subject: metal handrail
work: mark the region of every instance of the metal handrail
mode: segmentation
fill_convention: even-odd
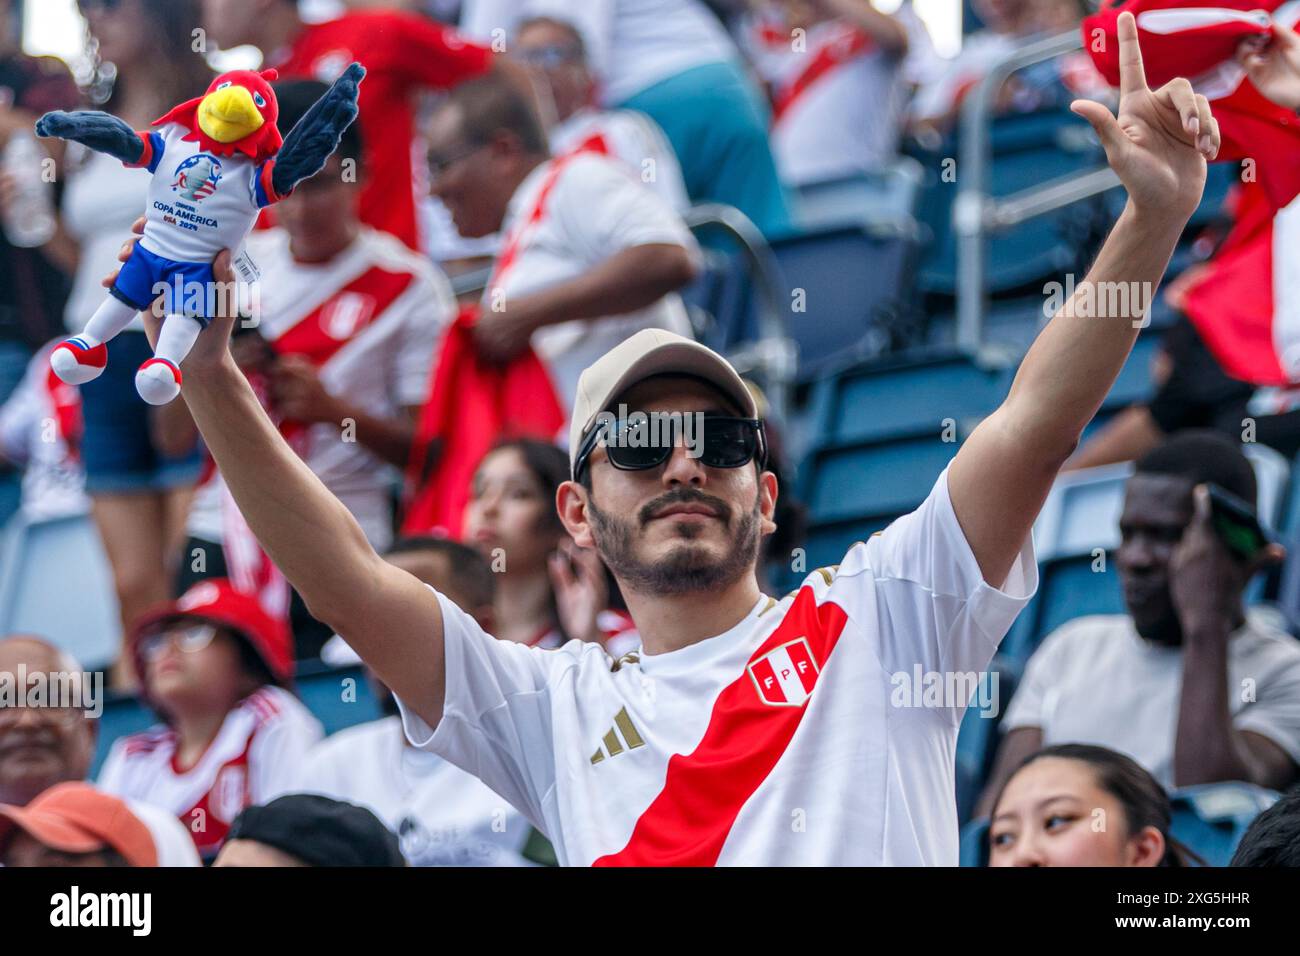
[[[725,233],[739,246],[756,296],[759,339],[729,351],[727,357],[742,375],[751,374],[758,378],[766,396],[772,417],[784,421],[789,408],[797,364],[797,345],[789,334],[786,323],[786,303],[780,277],[780,269],[770,246],[758,227],[740,210],[724,204],[708,203],[692,207],[682,215],[694,234],[717,229]]]
[[[1009,76],[1026,67],[1083,48],[1080,32],[1074,31],[1039,40],[1015,51],[994,65],[962,104],[959,153],[959,189],[951,212],[957,248],[957,345],[969,354],[977,354],[982,346],[984,316],[988,302],[985,276],[988,232],[1002,230],[1119,186],[1119,180],[1107,165],[1085,174],[1065,177],[999,199],[988,195],[988,168],[990,164],[990,132],[995,98]]]

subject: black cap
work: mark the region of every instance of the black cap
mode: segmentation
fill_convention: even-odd
[[[276,848],[311,866],[326,867],[354,866],[399,867],[406,865],[396,837],[371,811],[352,804],[313,794],[291,794],[277,798],[266,805],[246,807],[232,823],[226,840],[250,840]]]

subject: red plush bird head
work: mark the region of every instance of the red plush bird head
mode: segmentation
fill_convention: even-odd
[[[221,156],[231,156],[238,152],[246,154],[256,162],[261,162],[277,153],[283,142],[277,127],[278,104],[270,83],[279,77],[275,69],[260,72],[245,70],[230,71],[215,78],[204,95],[182,103],[154,122],[155,126],[174,122],[191,130],[183,139],[198,142],[200,149]]]

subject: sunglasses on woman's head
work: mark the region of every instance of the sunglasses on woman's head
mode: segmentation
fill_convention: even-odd
[[[620,418],[596,427],[585,438],[575,462],[574,475],[580,480],[596,447],[604,447],[610,463],[619,470],[636,471],[658,467],[666,462],[679,442],[695,452],[703,465],[716,468],[739,468],[756,459],[765,467],[767,452],[763,420],[728,416],[704,415],[701,421],[703,435],[695,436],[699,444],[694,450],[683,430],[682,418],[666,418],[654,423],[647,419]]]

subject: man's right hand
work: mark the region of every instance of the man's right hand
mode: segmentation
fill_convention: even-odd
[[[1300,110],[1300,36],[1291,28],[1277,23],[1272,40],[1261,46],[1257,41],[1244,40],[1238,51],[1238,60],[1258,91],[1272,102],[1292,110]]]

